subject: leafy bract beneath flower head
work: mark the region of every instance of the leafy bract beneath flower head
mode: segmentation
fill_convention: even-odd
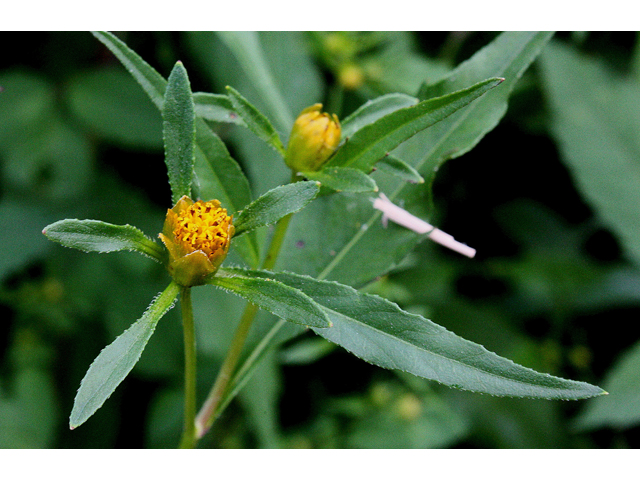
[[[226,209],[222,208],[217,200],[206,202],[200,200],[195,202],[184,195],[172,209],[168,210],[164,225],[163,232],[159,236],[169,251],[169,259],[168,270],[177,283],[184,286],[202,285],[206,276],[215,273],[227,255],[231,239],[234,234],[235,230],[232,224],[233,217],[228,215]]]

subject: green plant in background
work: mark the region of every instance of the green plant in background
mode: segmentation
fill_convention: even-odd
[[[193,94],[183,63],[176,63],[167,81],[119,39],[108,33],[94,34],[118,57],[162,113],[165,156],[174,207],[169,209],[160,238],[166,249],[131,225],[120,226],[93,220],[62,220],[46,227],[43,234],[60,244],[90,252],[136,251],[165,265],[172,279],[167,288],[155,298],[143,316],[98,355],[86,374],[76,396],[70,422],[72,429],[82,424],[100,408],[135,365],[160,320],[180,295],[184,343],[185,367],[183,447],[194,447],[250,376],[286,321],[305,327],[376,366],[400,370],[456,388],[497,395],[553,399],[582,399],[606,393],[595,386],[535,372],[491,353],[479,345],[463,339],[419,315],[408,313],[386,299],[356,290],[349,285],[384,273],[433,228],[415,235],[402,230],[375,228],[381,217],[370,202],[370,192],[385,190],[391,199],[404,199],[408,179],[425,174],[448,158],[470,149],[501,115],[511,87],[548,40],[548,34],[504,34],[449,76],[435,85],[424,85],[416,97],[397,94],[384,95],[368,102],[343,121],[343,141],[338,117],[320,113],[321,104],[304,109],[294,124],[286,151],[273,123],[235,89],[227,87],[227,95]],[[195,333],[191,287],[211,284],[248,300],[214,385],[198,414]],[[215,105],[215,120],[240,123],[277,152],[292,171],[292,183],[273,188],[251,202],[251,185],[218,136],[206,124]],[[279,253],[292,249],[285,241],[293,215],[297,211],[295,231],[317,229],[322,248],[309,245],[297,261],[312,264],[296,272],[294,261],[278,269]],[[254,35],[225,33],[221,38],[261,78],[257,86],[271,94],[268,79],[261,76],[260,64],[253,62],[257,47]],[[259,307],[279,317],[240,363],[241,355]],[[425,142],[428,154],[410,163],[389,154],[409,140]],[[276,95],[263,98],[283,126],[291,125],[281,99]],[[377,206],[389,219],[410,218],[408,227],[419,221],[401,209]],[[265,248],[260,248],[256,229],[276,223]],[[383,159],[391,176],[374,180],[370,174]],[[236,249],[238,266],[222,267],[230,247]],[[408,397],[400,405],[401,415],[412,417],[412,400]],[[366,267],[354,255],[356,245],[360,255],[375,255]],[[345,225],[346,235],[335,235],[337,225]],[[351,271],[341,283],[340,271]],[[427,139],[416,135],[423,131],[431,134]],[[260,158],[249,158],[249,162],[265,162]]]
[[[135,34],[77,33],[39,35],[42,55],[11,54],[10,67],[0,70],[0,220],[0,308],[7,319],[0,327],[0,446],[5,447],[315,447],[543,447],[632,446],[637,432],[637,315],[640,279],[635,259],[635,170],[638,58],[632,35],[519,33],[287,32],[184,32]],[[44,225],[49,239],[86,251],[115,253],[82,255],[59,247],[40,234]],[[546,400],[593,397],[583,403]]]

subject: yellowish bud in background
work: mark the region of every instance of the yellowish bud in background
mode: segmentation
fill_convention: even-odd
[[[303,110],[294,123],[287,148],[285,162],[294,172],[317,171],[322,167],[334,152],[340,142],[341,130],[339,120],[335,114],[331,115],[321,111],[323,104],[316,104]]]
[[[206,276],[216,272],[228,253],[231,238],[236,231],[232,223],[232,216],[227,216],[227,210],[220,207],[220,202],[216,200],[208,202],[199,201],[193,202],[188,196],[183,196],[172,209],[168,210],[163,229],[159,237],[168,249],[169,255],[168,271],[178,284],[184,286],[193,286],[203,284]]]
[[[346,89],[350,90],[354,90],[360,87],[365,82],[365,77],[362,69],[358,66],[354,64],[347,64],[341,68],[338,74],[338,79],[341,85]]]

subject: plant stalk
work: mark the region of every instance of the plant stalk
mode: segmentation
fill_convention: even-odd
[[[214,384],[204,404],[200,410],[195,420],[195,430],[198,439],[203,437],[211,427],[216,418],[218,409],[240,358],[248,333],[258,311],[258,307],[250,302],[245,309],[235,333],[229,350]],[[263,269],[270,269],[274,267],[285,237],[291,218],[293,214],[289,214],[279,220],[276,226],[268,251],[262,264]]]
[[[183,328],[185,359],[185,366],[184,425],[182,438],[180,444],[180,448],[194,448],[197,442],[195,425],[196,405],[196,353],[195,332],[190,287],[183,287],[181,291],[181,308]]]

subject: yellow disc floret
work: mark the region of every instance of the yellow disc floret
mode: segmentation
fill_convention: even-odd
[[[174,236],[176,241],[181,243],[191,251],[199,250],[205,253],[210,259],[214,259],[222,251],[227,252],[230,238],[230,229],[232,218],[227,215],[227,210],[220,207],[220,202],[215,200],[210,202],[197,201],[178,216],[177,224],[173,231]]]
[[[190,286],[202,284],[208,275],[214,274],[226,257],[235,230],[232,224],[233,217],[226,214],[227,210],[221,207],[219,201],[213,200],[208,202],[200,201],[194,202],[186,196],[180,199],[173,208],[168,210],[163,230],[159,236],[167,248],[169,256],[168,270],[176,282],[184,286]]]

